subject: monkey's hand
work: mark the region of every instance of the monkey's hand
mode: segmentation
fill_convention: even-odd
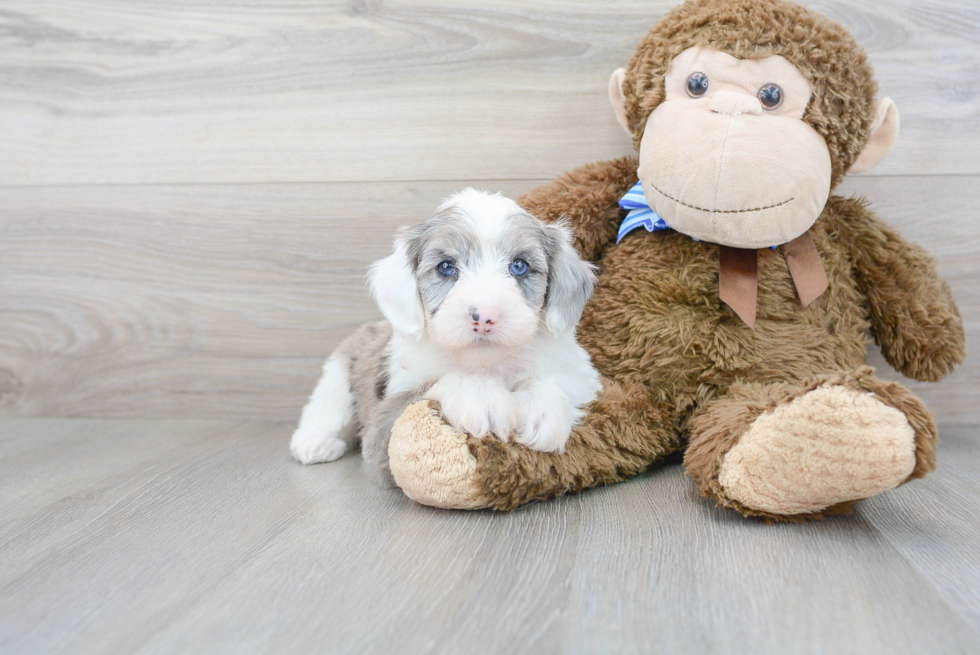
[[[922,247],[907,241],[873,214],[860,199],[834,199],[851,219],[841,226],[841,240],[849,245],[859,284],[867,298],[874,336],[886,360],[902,374],[920,381],[939,381],[965,359],[965,338],[962,320],[948,283],[937,274],[935,261]]]
[[[615,241],[622,218],[618,202],[637,181],[637,159],[631,156],[614,160],[602,161],[587,164],[560,176],[553,181],[538,187],[518,198],[518,203],[529,212],[544,221],[551,222],[567,219],[575,235],[574,245],[582,257],[590,262],[596,260],[605,246]]]

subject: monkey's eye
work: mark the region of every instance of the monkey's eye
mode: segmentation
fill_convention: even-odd
[[[774,83],[767,83],[760,88],[758,92],[758,99],[765,109],[772,110],[780,106],[783,100],[783,92],[780,86]]]
[[[528,271],[528,264],[524,260],[518,259],[512,262],[510,266],[510,270],[511,274],[517,277],[523,277]]]
[[[688,94],[694,98],[700,98],[708,91],[709,85],[709,78],[703,72],[694,72],[688,78],[686,84]]]
[[[442,261],[436,268],[439,275],[443,277],[452,277],[456,275],[457,270],[453,263],[446,261]]]

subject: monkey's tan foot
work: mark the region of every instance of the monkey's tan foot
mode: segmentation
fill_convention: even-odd
[[[692,442],[686,457],[689,471],[698,479],[703,492],[747,514],[759,514],[776,518],[801,517],[849,507],[852,502],[879,494],[932,470],[935,442],[935,427],[929,414],[917,399],[899,385],[876,380],[867,370],[802,387],[748,385],[733,389],[732,397],[719,401],[692,424]]]
[[[394,424],[389,445],[390,469],[396,483],[408,497],[422,504],[436,507],[458,509],[477,509],[489,506],[489,500],[484,500],[476,474],[477,462],[467,446],[467,436],[455,430],[441,419],[439,412],[431,401],[422,401],[409,406]]]
[[[730,497],[748,507],[777,514],[811,513],[839,503],[870,497],[899,485],[913,472],[915,460],[914,432],[902,412],[881,402],[872,395],[838,386],[826,386],[809,392],[757,418],[736,445],[726,454],[719,473],[719,483]]]

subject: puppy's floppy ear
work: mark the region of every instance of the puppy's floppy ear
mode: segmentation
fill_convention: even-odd
[[[595,267],[591,264],[582,260],[572,245],[572,231],[563,223],[546,225],[546,238],[549,266],[545,321],[552,334],[557,335],[573,329],[578,325],[585,305],[593,293],[596,282]]]
[[[422,337],[424,326],[424,311],[413,267],[409,259],[408,250],[410,236],[407,230],[402,230],[396,239],[393,252],[390,256],[374,263],[370,268],[369,279],[372,294],[378,306],[395,331],[403,333],[413,337],[417,340]]]

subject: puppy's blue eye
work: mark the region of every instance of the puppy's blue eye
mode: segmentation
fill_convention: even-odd
[[[513,261],[510,266],[510,271],[514,276],[521,277],[525,275],[528,271],[528,267],[527,263],[523,260],[518,259]]]
[[[438,274],[444,277],[451,277],[456,275],[457,271],[456,267],[452,263],[448,261],[444,261],[437,266],[437,270]]]

